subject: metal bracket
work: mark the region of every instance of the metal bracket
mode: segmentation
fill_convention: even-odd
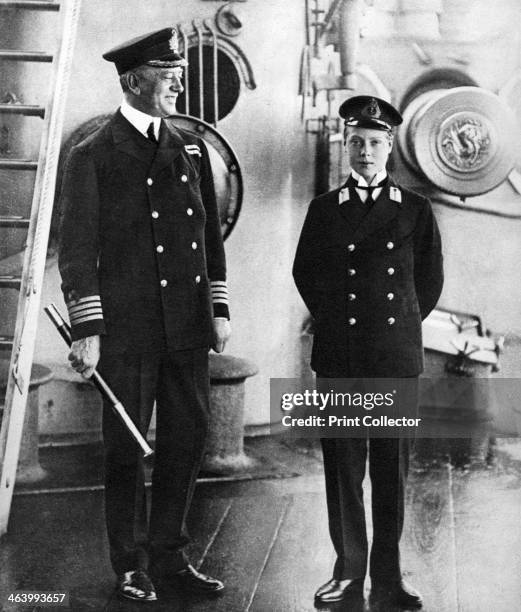
[[[14,92],[6,91],[1,100],[0,101],[1,104],[20,104],[24,103],[22,101]]]
[[[21,395],[24,391],[24,380],[18,369],[18,359],[17,357],[14,365],[12,369],[12,375],[16,386]]]
[[[219,8],[215,17],[215,22],[218,29],[222,34],[233,37],[238,35],[242,31],[243,24],[239,16],[233,11],[233,5],[227,5],[227,4]]]
[[[306,119],[305,124],[305,129],[306,133],[311,134],[318,134],[322,133],[326,130],[332,133],[338,132],[339,120],[335,118],[320,117],[314,118]],[[312,124],[316,124],[316,126]]]

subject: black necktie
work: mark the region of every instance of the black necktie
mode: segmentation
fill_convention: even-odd
[[[151,122],[147,130],[147,135],[149,139],[150,140],[155,143],[157,144],[158,141],[155,135],[154,124],[155,123]]]
[[[363,186],[357,185],[356,189],[359,189],[367,191],[367,197],[364,203],[368,206],[372,206],[372,204],[374,204],[375,199],[374,201],[373,194],[374,190],[380,188],[377,184],[377,186]]]
[[[365,204],[369,207],[373,205],[375,201],[373,197],[373,193],[375,189],[379,189],[383,187],[387,182],[387,176],[381,182],[376,185],[368,186],[362,186],[356,183],[353,177],[352,177],[354,188],[367,191],[368,195],[367,200],[366,198]]]

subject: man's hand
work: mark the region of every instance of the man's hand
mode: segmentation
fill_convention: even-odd
[[[92,375],[100,357],[100,335],[86,337],[75,341],[71,344],[71,351],[68,358],[74,370],[80,373],[86,378],[90,378]]]
[[[213,320],[214,338],[212,348],[216,353],[221,353],[224,349],[227,342],[231,334],[231,328],[230,323],[227,319],[223,318],[214,318]]]

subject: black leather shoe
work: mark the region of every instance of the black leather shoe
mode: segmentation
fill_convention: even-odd
[[[355,579],[350,579],[340,580],[332,579],[320,587],[315,594],[315,600],[321,603],[331,603],[340,601],[349,594],[363,595],[364,578],[357,578]]]
[[[117,582],[117,592],[119,596],[135,601],[146,602],[152,602],[157,600],[157,598],[154,586],[147,573],[142,570],[135,570],[126,572],[118,577]]]
[[[216,579],[197,571],[192,565],[188,564],[184,569],[174,574],[175,581],[182,587],[188,590],[206,593],[218,593],[224,589],[224,584],[220,580]]]
[[[423,604],[421,595],[410,585],[403,580],[396,582],[373,582],[370,598],[371,603],[380,603],[384,601],[403,609],[417,609],[421,608]]]

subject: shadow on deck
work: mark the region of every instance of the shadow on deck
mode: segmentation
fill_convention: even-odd
[[[303,612],[315,610],[313,594],[318,585],[330,578],[334,556],[328,535],[320,450],[315,442],[289,442],[273,437],[247,440],[247,451],[259,459],[260,470],[234,482],[206,476],[199,481],[190,516],[190,531],[194,539],[188,551],[193,564],[224,580],[227,588],[221,596],[212,599],[173,593],[160,594],[158,603],[136,604],[119,601],[114,594],[114,577],[109,563],[100,484],[101,448],[43,449],[40,460],[50,477],[38,486],[47,492],[18,488],[14,499],[9,534],[3,538],[0,553],[0,611],[40,610],[7,602],[8,594],[17,590],[70,592],[70,607],[47,607],[42,610],[104,611],[241,612]],[[514,612],[521,608],[521,441],[508,439],[486,440],[418,441],[407,492],[406,528],[402,542],[402,564],[407,580],[423,593],[425,612]],[[347,601],[321,609],[342,612],[368,610],[363,601]],[[370,496],[370,485],[365,486],[365,495]]]

